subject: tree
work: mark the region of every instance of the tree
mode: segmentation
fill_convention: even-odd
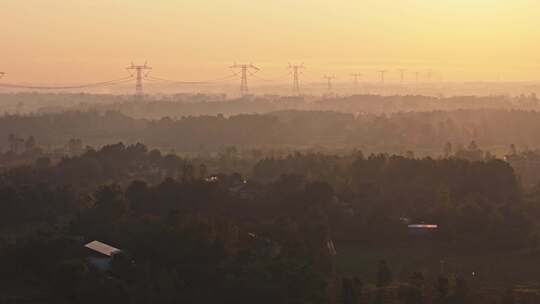
[[[54,280],[55,286],[58,293],[65,294],[69,297],[73,297],[76,293],[76,289],[89,272],[89,270],[83,260],[73,259],[62,261],[56,270]]]
[[[449,142],[447,142],[444,146],[443,150],[444,152],[444,158],[449,158],[452,154],[453,150],[452,149],[452,144]]]
[[[466,299],[468,295],[469,291],[468,283],[467,282],[463,276],[458,276],[456,279],[456,284],[454,293],[454,297],[458,304],[459,303],[465,303]]]
[[[379,263],[378,267],[377,278],[377,287],[385,287],[389,285],[392,281],[392,273],[385,260],[381,260]]]
[[[406,284],[403,284],[399,286],[398,293],[398,298],[401,303],[406,304],[417,304],[421,303],[422,296],[421,289],[418,288],[414,286]]]
[[[68,145],[68,150],[71,156],[72,155],[73,156],[81,154],[83,151],[83,143],[81,139],[77,138],[73,138],[69,140]]]
[[[25,150],[26,152],[30,152],[33,151],[36,147],[36,142],[34,137],[33,136],[29,136],[25,142]]]
[[[8,137],[8,141],[9,151],[13,153],[17,152],[16,151],[17,143],[17,138],[12,132]]]
[[[410,278],[410,284],[415,287],[419,289],[422,289],[424,286],[424,277],[422,273],[423,272],[416,271],[415,273],[414,271]]]
[[[205,179],[207,177],[208,173],[207,166],[204,164],[202,163],[199,165],[199,169],[198,174],[199,179]]]
[[[101,187],[94,195],[95,199],[95,209],[100,217],[102,219],[111,221],[119,218],[124,215],[127,210],[127,208],[122,189],[118,185],[114,184]]]
[[[151,211],[149,192],[148,186],[146,182],[138,180],[131,183],[127,188],[125,194],[127,200],[128,200],[130,208],[137,214],[142,214]]]
[[[349,278],[343,278],[342,281],[342,298],[343,304],[356,304],[357,299],[355,294],[352,280]]]
[[[509,155],[512,156],[517,156],[518,153],[517,152],[516,146],[513,144],[511,144],[509,150]]]
[[[122,251],[113,255],[111,263],[111,273],[116,276],[116,277],[128,282],[134,279],[135,273],[135,266],[133,261],[129,255]]]
[[[514,295],[512,288],[508,288],[505,292],[502,297],[501,303],[504,304],[514,304],[516,303]]]
[[[51,161],[49,157],[40,157],[35,161],[35,165],[37,168],[41,168],[41,169],[50,167],[51,163]]]
[[[444,299],[448,296],[449,292],[449,280],[446,276],[440,275],[437,280],[435,289],[436,293],[436,299]]]
[[[332,187],[328,183],[324,182],[314,182],[306,185],[305,188],[306,201],[312,204],[320,204],[325,205],[331,202],[331,201],[334,196],[334,191]]]
[[[353,278],[353,290],[355,295],[356,301],[355,303],[358,304],[362,303],[363,289],[363,283],[360,279],[359,277],[355,276]]]
[[[161,152],[159,150],[155,149],[154,149],[149,152],[148,156],[150,160],[150,162],[156,165],[160,163],[162,156]]]

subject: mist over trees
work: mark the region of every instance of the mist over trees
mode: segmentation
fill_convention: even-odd
[[[360,242],[383,248],[397,246],[416,240],[407,229],[407,223],[436,222],[440,228],[436,236],[422,241],[447,252],[478,252],[485,255],[490,249],[502,253],[535,249],[535,217],[540,214],[537,206],[540,196],[524,194],[510,166],[501,160],[471,161],[455,159],[417,159],[381,154],[366,157],[360,152],[343,156],[298,153],[282,158],[264,158],[254,162],[249,174],[220,174],[220,168],[228,166],[226,157],[216,162],[213,172],[207,171],[198,160],[183,159],[171,154],[164,155],[141,144],[129,145],[118,143],[70,157],[48,166],[33,165],[6,170],[0,177],[0,233],[3,237],[2,255],[4,263],[17,257],[16,267],[3,263],[5,271],[0,277],[10,289],[16,287],[30,275],[33,279],[33,290],[38,290],[48,299],[85,304],[87,299],[117,300],[123,303],[158,301],[169,299],[210,303],[219,298],[226,303],[249,302],[265,294],[269,303],[286,303],[291,297],[301,302],[324,303],[339,293],[336,288],[337,272],[334,244]],[[362,279],[377,286],[364,289],[359,278],[343,280],[343,299],[390,296],[394,280],[407,280],[408,274],[389,275],[391,266],[381,263],[378,276],[369,277],[363,274]],[[85,240],[97,239],[121,245],[125,255],[115,256],[110,271],[103,273],[86,264],[80,241],[81,236]],[[409,299],[417,292],[425,298],[424,280],[438,282],[442,280],[414,272],[410,285],[400,285],[398,298]],[[458,296],[461,286],[450,291],[441,291],[441,297]],[[7,236],[20,239],[12,244]],[[484,278],[493,283],[497,278]]]
[[[407,93],[392,94],[385,96],[374,94],[355,94],[344,96],[330,95],[321,97],[312,95],[288,96],[271,94],[265,95],[251,95],[240,98],[236,97],[228,97],[224,94],[192,94],[188,93],[168,95],[145,96],[145,99],[136,101],[132,95],[75,94],[0,93],[0,112],[15,114],[44,113],[55,113],[67,111],[95,111],[99,112],[116,111],[135,118],[158,119],[165,117],[173,117],[209,115],[214,116],[220,114],[227,116],[243,114],[263,114],[271,112],[289,110],[316,111],[330,111],[355,114],[361,113],[382,114],[388,114],[402,112],[450,111],[464,109],[475,109],[540,110],[539,101],[535,93],[524,95],[492,95],[482,96],[473,94],[463,95],[422,95]],[[529,92],[535,92],[535,88],[531,88]]]
[[[358,115],[321,111],[283,111],[264,114],[244,114],[227,117],[222,115],[210,116],[188,116],[176,119],[167,117],[157,120],[135,119],[117,112],[65,112],[56,114],[8,115],[0,118],[0,137],[7,139],[0,142],[0,149],[10,150],[9,135],[25,139],[32,136],[36,146],[50,151],[64,146],[72,139],[81,139],[84,145],[99,146],[120,141],[129,143],[144,142],[150,146],[165,149],[173,149],[178,152],[207,153],[219,151],[225,146],[236,146],[240,148],[294,148],[301,149],[318,148],[332,150],[361,148],[366,151],[400,153],[407,151],[416,151],[425,155],[441,155],[447,143],[451,143],[454,151],[466,148],[472,140],[482,147],[506,153],[511,143],[521,148],[533,148],[540,146],[540,140],[537,135],[540,130],[540,115],[535,111],[479,109],[447,111],[394,113],[390,115],[362,114]]]
[[[0,0],[2,51],[0,66],[0,304],[540,304],[540,155],[539,0],[416,1],[364,0],[225,1],[185,0],[178,1]]]
[[[267,96],[224,101],[218,96],[201,96],[181,102],[159,101],[137,104],[122,99],[86,106],[65,107],[34,113],[9,114],[0,119],[0,216],[0,291],[7,301],[35,301],[61,303],[174,303],[412,303],[482,303],[499,299],[507,304],[525,293],[511,286],[533,282],[539,274],[532,265],[539,261],[540,176],[537,172],[540,120],[534,95],[513,98],[491,97],[453,97],[449,98],[378,96],[339,97],[307,101],[293,96],[274,100]],[[109,257],[89,251],[84,245],[96,240],[121,249]]]

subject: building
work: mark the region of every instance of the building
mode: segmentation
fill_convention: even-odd
[[[409,234],[413,236],[431,236],[436,232],[437,232],[439,228],[437,224],[428,224],[422,223],[420,224],[411,224],[407,225]]]
[[[120,249],[116,248],[104,243],[95,240],[83,246],[88,250],[87,261],[96,268],[101,271],[105,271],[109,270],[111,266],[112,260],[115,254],[122,252]]]

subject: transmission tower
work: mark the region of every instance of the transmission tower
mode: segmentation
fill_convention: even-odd
[[[415,78],[416,82],[419,82],[420,76],[420,72],[415,72]]]
[[[332,80],[336,79],[334,78],[336,77],[332,75],[332,76],[325,75],[323,78],[327,80],[327,88],[328,92],[331,92],[332,90]]]
[[[405,78],[405,74],[406,70],[404,69],[399,69],[398,71],[400,74],[400,83],[402,83],[403,85]]]
[[[299,65],[291,65],[290,63],[288,69],[292,70],[293,80],[293,92],[298,93],[299,93],[300,89],[299,82],[299,75],[301,70],[305,68],[304,67],[303,64]]]
[[[248,84],[247,77],[248,73],[253,74],[261,70],[259,68],[250,63],[251,64],[236,64],[236,63],[229,67],[234,70],[235,69],[239,69],[241,73],[241,77],[240,90],[241,95],[244,96],[248,94]],[[251,73],[250,72],[251,70],[255,72]]]
[[[129,71],[135,71],[136,77],[135,96],[138,98],[142,98],[144,94],[143,87],[143,78],[148,74],[144,72],[147,71],[152,70],[152,67],[147,66],[147,64],[145,61],[144,65],[135,65],[132,61],[131,66],[125,68]]]
[[[383,85],[385,82],[385,75],[387,72],[387,70],[379,70],[381,82]]]
[[[354,77],[354,82],[355,86],[358,86],[359,84],[359,78],[363,75],[360,73],[352,73],[351,76]]]
[[[426,74],[428,81],[431,81],[432,79],[433,74],[433,70],[432,69],[428,69],[426,72]]]

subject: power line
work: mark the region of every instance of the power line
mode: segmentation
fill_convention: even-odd
[[[147,76],[143,78],[145,79],[155,81],[159,81],[172,83],[179,84],[188,84],[186,85],[193,84],[202,84],[206,82],[190,81],[183,81],[173,80],[157,77],[151,76]]]
[[[249,77],[250,76],[251,76],[257,80],[265,82],[273,82],[277,80],[271,79],[263,78],[259,76],[255,73],[248,70]]]
[[[27,89],[46,90],[53,90],[76,89],[100,87],[115,85],[131,81],[134,78],[130,76],[131,77],[126,77],[107,81],[87,84],[68,86],[47,86],[28,84],[18,84],[4,83],[0,83],[0,87],[9,88]]]
[[[166,82],[185,85],[196,84],[209,84],[228,80],[235,79],[239,76],[236,75],[231,75],[224,77],[215,79],[211,79],[202,81],[182,81],[169,79],[161,77],[157,77],[149,75],[145,77],[145,79],[150,80]]]
[[[248,94],[248,84],[247,77],[248,71],[252,77],[253,75],[261,70],[259,68],[250,63],[251,64],[236,64],[236,63],[231,66],[230,67],[231,70],[239,69],[241,74],[240,92],[242,96],[244,96]],[[251,71],[255,71],[252,74]]]

